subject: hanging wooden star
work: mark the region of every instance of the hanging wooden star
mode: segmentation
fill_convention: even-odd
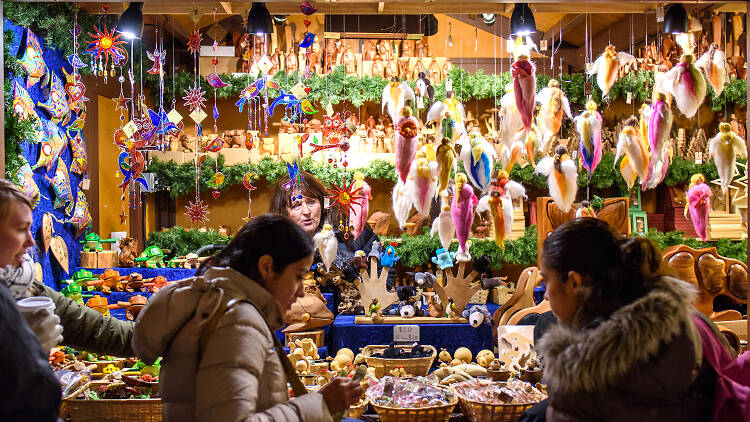
[[[185,91],[186,96],[182,97],[184,101],[184,105],[192,111],[204,108],[206,100],[205,97],[205,91],[201,90],[197,84],[190,88]]]
[[[194,29],[191,33],[187,46],[189,52],[194,55],[199,52],[202,40],[202,35],[198,29]]]
[[[89,33],[87,34],[94,39],[88,42],[88,47],[84,52],[98,58],[103,55],[103,58],[105,67],[109,62],[110,56],[115,64],[125,59],[126,55],[125,51],[119,45],[125,44],[127,42],[118,40],[122,35],[122,33],[115,35],[115,30],[108,31],[105,23],[102,30],[96,27],[94,28],[96,32],[95,34]]]
[[[186,210],[185,215],[194,223],[198,222],[203,223],[207,222],[209,220],[208,215],[210,213],[208,210],[208,206],[204,204],[202,200],[197,197],[195,201],[191,201],[186,207],[185,205]]]

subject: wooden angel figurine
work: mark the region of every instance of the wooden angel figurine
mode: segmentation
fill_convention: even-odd
[[[362,61],[373,61],[377,55],[375,44],[373,40],[367,40],[364,41],[362,49]]]
[[[440,67],[434,57],[433,57],[427,69],[427,73],[429,78],[433,83],[437,83],[443,80],[443,76],[441,73]]]
[[[299,70],[297,56],[294,50],[293,45],[291,48],[290,46],[286,56],[285,69],[287,73],[297,72]]]
[[[352,50],[350,45],[346,45],[345,50],[343,57],[343,65],[345,66],[347,74],[357,74],[357,63],[356,58]]]
[[[380,55],[376,55],[373,64],[372,63],[371,73],[373,77],[379,77],[383,78],[385,75],[385,65],[381,59]]]
[[[390,42],[387,40],[380,40],[377,45],[377,51],[383,61],[388,62],[394,58]]]

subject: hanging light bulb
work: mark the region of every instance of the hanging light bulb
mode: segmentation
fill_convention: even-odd
[[[491,13],[484,13],[480,15],[482,20],[487,26],[490,26],[494,24],[496,20],[496,18],[495,14]]]
[[[534,15],[527,3],[516,3],[512,12],[510,25],[511,27],[511,35],[527,35],[536,32],[536,27]]]

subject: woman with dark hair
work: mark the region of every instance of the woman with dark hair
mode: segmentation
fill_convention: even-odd
[[[166,287],[151,298],[148,305],[139,315],[133,340],[133,349],[148,364],[163,355],[160,384],[165,421],[329,421],[332,413],[340,412],[357,402],[362,391],[358,382],[338,377],[315,393],[306,392],[273,332],[282,326],[282,317],[303,293],[302,276],[311,268],[313,248],[311,240],[305,232],[286,217],[268,214],[254,218],[240,230],[225,249],[205,263],[194,277]],[[295,397],[289,400],[287,382],[292,386]]]
[[[651,240],[644,238],[622,238],[600,219],[580,218],[564,224],[548,236],[544,242],[541,259],[541,272],[546,284],[545,296],[559,322],[549,328],[537,346],[544,368],[544,377],[549,389],[549,406],[545,415],[549,421],[706,421],[710,416],[716,373],[702,357],[701,338],[696,324],[707,324],[720,342],[723,338],[707,318],[697,312],[692,305],[697,293],[691,285],[666,275],[661,271],[661,253]]]
[[[357,278],[359,271],[350,264],[356,250],[362,250],[366,255],[370,253],[373,243],[380,240],[369,225],[365,224],[360,235],[355,239],[340,233],[338,217],[333,210],[324,208],[325,199],[327,191],[323,184],[312,174],[301,171],[303,177],[302,186],[302,199],[292,200],[292,192],[284,187],[286,180],[278,180],[273,189],[273,195],[269,212],[287,216],[308,234],[311,238],[320,231],[325,223],[329,223],[334,228],[339,245],[333,264],[344,274],[344,279],[351,282]],[[388,278],[388,287],[392,288],[396,275],[395,270],[391,269]],[[315,262],[321,262],[320,256],[316,253]]]

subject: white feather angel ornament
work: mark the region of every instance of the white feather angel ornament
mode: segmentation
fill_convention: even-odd
[[[520,141],[516,141],[509,147],[502,143],[500,158],[502,167],[509,173],[516,162],[520,162],[520,160],[524,153],[524,142]]]
[[[719,132],[709,142],[709,157],[713,157],[715,163],[719,174],[722,192],[726,194],[733,177],[736,163],[736,155],[746,159],[746,145],[743,139],[733,132],[730,123],[720,123],[719,128]]]
[[[455,140],[462,134],[466,133],[465,124],[466,113],[463,104],[456,99],[453,92],[450,91],[446,93],[446,98],[433,104],[427,114],[426,122],[434,121],[438,122],[438,139],[445,137]]]
[[[606,96],[619,77],[620,70],[625,67],[630,65],[636,61],[635,57],[625,52],[616,52],[614,46],[608,45],[600,57],[594,62],[592,67],[588,72],[590,75],[597,74],[597,84],[602,92],[602,96]]]
[[[461,148],[459,158],[463,161],[464,167],[472,184],[481,190],[486,191],[490,185],[492,172],[497,155],[493,146],[488,142],[477,131],[473,131],[469,136],[463,135],[459,141]]]
[[[515,103],[515,95],[513,91],[513,85],[509,84],[506,88],[506,93],[501,99],[501,106],[498,115],[500,120],[499,125],[500,130],[499,135],[503,144],[509,148],[516,142],[522,142],[526,139],[522,120]]]
[[[719,46],[713,42],[709,48],[700,58],[695,64],[699,68],[703,70],[707,81],[711,86],[717,98],[721,94],[729,80],[726,57],[723,51],[719,50]]]
[[[338,243],[334,232],[330,224],[325,224],[321,230],[313,238],[314,245],[320,254],[324,264],[326,271],[330,271],[330,270],[338,249]]]
[[[439,216],[434,219],[431,228],[431,236],[435,236],[436,232],[439,236],[440,242],[443,248],[447,251],[449,248],[454,238],[455,230],[451,214],[451,209],[444,195],[443,197],[443,204]]]
[[[501,169],[498,173],[498,179],[495,183],[494,188],[489,194],[484,196],[480,199],[476,209],[477,214],[485,211],[489,212],[492,219],[494,230],[494,240],[498,247],[504,248],[504,241],[507,235],[511,232],[513,221],[513,200],[520,197],[526,198],[525,189],[522,185],[509,179],[508,173]]]
[[[619,135],[614,162],[616,167],[619,158],[623,157],[620,166],[620,172],[628,187],[631,190],[635,182],[636,178],[640,178],[641,182],[645,181],[648,173],[649,155],[647,140],[644,141],[634,126],[630,125],[623,128]]]
[[[540,90],[536,97],[536,102],[542,105],[537,116],[537,123],[542,135],[540,148],[543,152],[550,139],[559,132],[562,122],[563,117],[566,116],[570,119],[572,119],[569,102],[563,91],[559,88],[560,84],[556,79],[550,79],[547,87]]]
[[[543,175],[548,178],[549,193],[554,201],[562,211],[567,213],[571,208],[577,193],[577,182],[578,174],[576,164],[569,157],[565,146],[559,145],[556,147],[554,157],[544,157],[536,166],[535,172]]]
[[[695,57],[690,54],[684,54],[681,58],[679,63],[670,69],[665,76],[665,85],[671,88],[671,93],[674,98],[678,108],[686,117],[691,118],[695,115],[698,109],[703,102],[706,94],[706,82],[702,74],[694,64]]]
[[[395,218],[397,219],[400,228],[403,228],[406,223],[413,204],[413,194],[410,193],[415,189],[413,180],[407,179],[406,183],[405,183],[399,179],[394,187],[392,194],[392,206]]]
[[[596,110],[596,102],[590,101],[586,104],[586,110],[574,119],[576,123],[576,127],[580,137],[579,149],[582,165],[588,172],[590,177],[601,160],[602,154],[602,141],[601,137],[602,129],[602,119],[600,113]]]
[[[384,87],[382,98],[382,111],[386,110],[393,122],[397,122],[399,117],[399,113],[406,103],[407,100],[415,101],[415,93],[406,81],[391,81]]]
[[[414,206],[419,213],[429,217],[432,200],[435,196],[437,189],[437,162],[427,160],[424,152],[421,151],[417,153],[417,157],[412,168],[410,176],[412,180],[414,188],[412,192]]]

